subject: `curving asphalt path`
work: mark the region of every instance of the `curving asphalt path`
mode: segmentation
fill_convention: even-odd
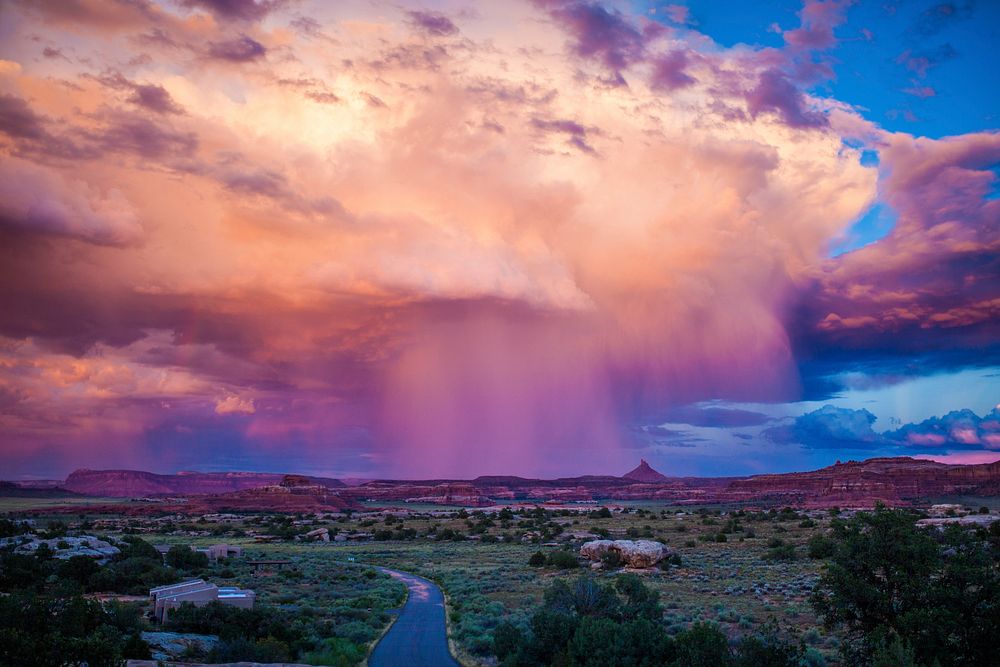
[[[407,600],[394,624],[375,647],[368,660],[369,667],[461,667],[450,653],[448,646],[443,594],[439,587],[431,581],[415,575],[380,567],[379,570],[403,582],[410,591]]]

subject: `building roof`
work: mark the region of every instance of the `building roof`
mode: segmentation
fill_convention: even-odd
[[[188,587],[195,584],[200,584],[204,585],[206,582],[202,579],[193,579],[182,582],[155,587],[149,590],[149,594],[152,595],[171,590],[172,589],[176,589]]]

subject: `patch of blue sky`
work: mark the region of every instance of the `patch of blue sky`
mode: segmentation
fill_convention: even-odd
[[[937,138],[977,131],[987,127],[1000,127],[1000,67],[995,67],[995,49],[1000,40],[1000,2],[973,2],[969,0],[918,0],[908,1],[857,2],[848,9],[846,22],[834,29],[839,43],[826,54],[834,68],[834,78],[817,85],[812,92],[820,96],[828,96],[855,106],[867,118],[889,130]],[[673,26],[666,8],[673,4],[688,7],[690,28],[707,35],[724,48],[742,44],[753,46],[779,48],[785,44],[781,31],[797,28],[802,2],[795,0],[766,0],[748,3],[721,2],[717,0],[669,0],[665,2],[634,0],[631,8],[651,19]]]
[[[989,168],[992,171],[995,177],[990,190],[985,197],[985,199],[992,200],[1000,199],[1000,163]]]
[[[830,257],[836,257],[871,244],[883,238],[890,233],[896,222],[898,216],[892,208],[881,202],[876,202],[842,235],[831,242],[828,252]]]

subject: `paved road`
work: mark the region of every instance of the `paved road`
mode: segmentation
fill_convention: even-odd
[[[438,586],[430,581],[415,575],[379,567],[381,571],[403,582],[409,588],[409,596],[396,621],[374,649],[368,661],[369,667],[460,667],[449,651],[447,639],[443,594]]]

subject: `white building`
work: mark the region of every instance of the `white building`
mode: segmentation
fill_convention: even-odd
[[[252,609],[255,601],[255,591],[232,587],[219,587],[213,583],[208,583],[201,579],[198,579],[154,588],[149,591],[150,598],[154,605],[154,618],[161,623],[167,621],[169,610],[178,608],[184,603],[190,603],[200,607],[215,601],[231,606],[247,609]]]

